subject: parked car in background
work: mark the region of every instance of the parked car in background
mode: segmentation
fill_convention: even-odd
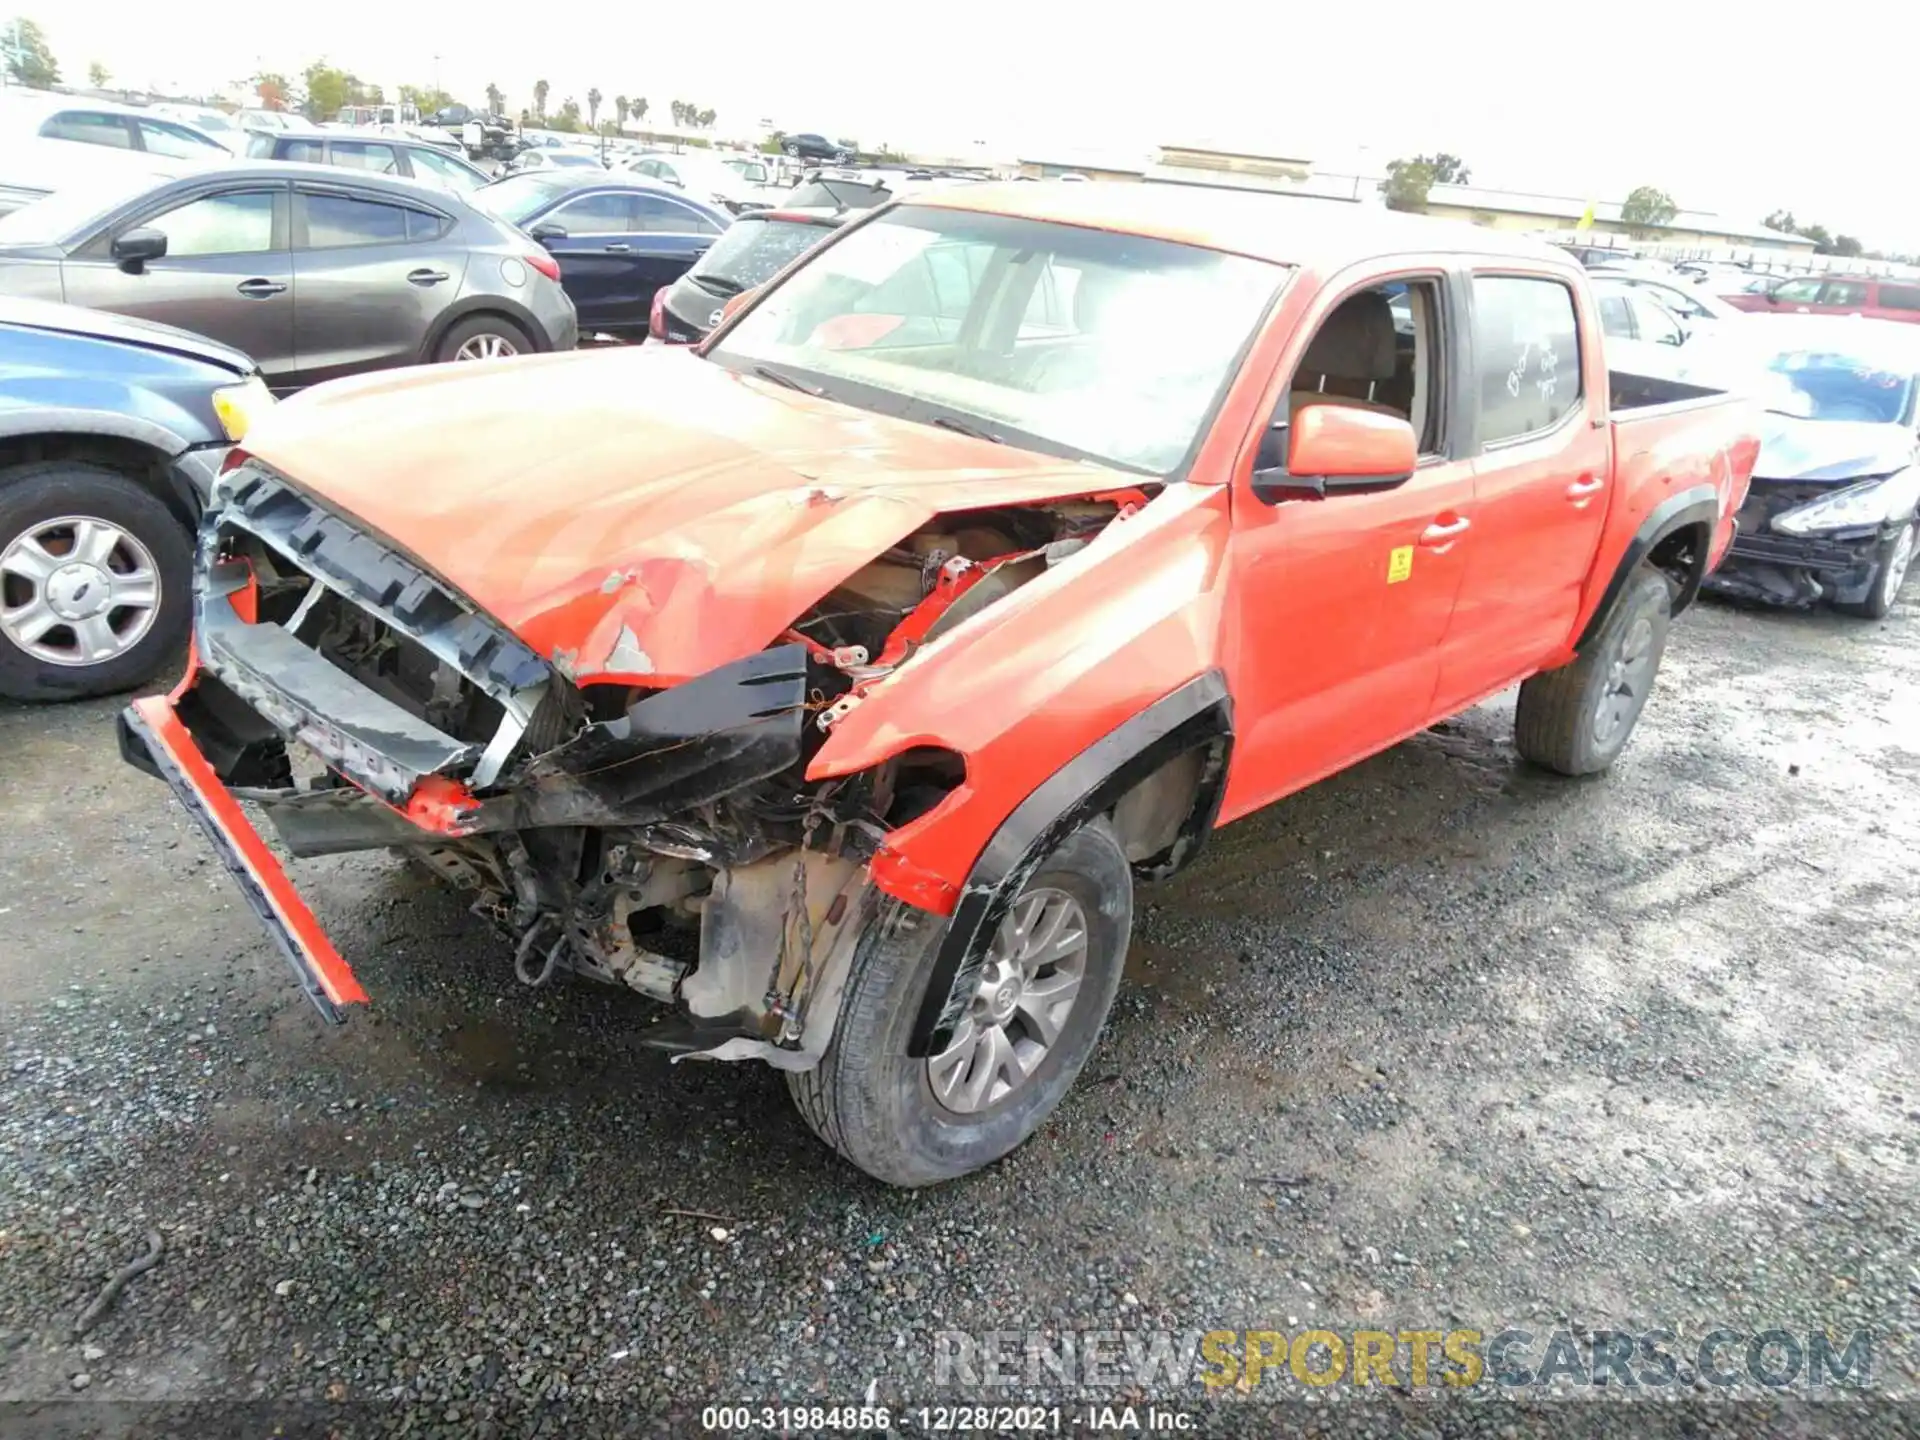
[[[748,179],[742,170],[707,155],[648,152],[622,165],[623,170],[679,191],[689,197],[733,215],[751,208],[768,208],[779,198],[781,191],[764,183]],[[768,173],[764,165],[757,167],[763,176]]]
[[[671,343],[691,343],[702,339],[720,323],[722,307],[732,298],[761,285],[840,226],[848,216],[847,211],[779,209],[740,216],[684,276],[656,292],[649,321],[649,337]]]
[[[1592,285],[1610,367],[1632,374],[1671,380],[1681,378],[1678,350],[1690,338],[1687,326],[1648,291],[1594,271]]]
[[[229,164],[234,156],[216,141],[177,122],[127,107],[38,92],[0,91],[0,215],[74,185],[169,178],[211,165]]]
[[[607,171],[519,172],[473,193],[472,201],[533,237],[558,261],[561,282],[576,306],[582,331],[626,335],[645,335],[655,293],[684,274],[727,228],[732,216],[655,183]]]
[[[570,169],[603,170],[607,168],[599,154],[592,150],[542,146],[536,146],[520,150],[507,164],[507,169],[512,172]]]
[[[1553,242],[1556,248],[1571,256],[1583,266],[1590,269],[1601,266],[1622,264],[1636,258],[1633,252],[1625,247],[1606,246],[1587,244]]]
[[[1764,409],[1761,448],[1728,562],[1709,580],[1713,588],[1735,595],[1795,606],[1829,601],[1839,610],[1876,619],[1889,613],[1911,571],[1920,519],[1920,330],[1881,320],[1789,315],[1747,326],[1706,331],[1683,351],[1681,378],[1715,386],[1752,387]]]
[[[235,116],[216,108],[165,103],[156,103],[146,108],[148,113],[179,122],[212,139],[233,155],[245,154],[246,132]]]
[[[1742,317],[1744,312],[1717,296],[1687,282],[1630,271],[1599,268],[1591,272],[1596,282],[1605,281],[1641,291],[1678,317],[1689,327]]]
[[[248,356],[182,331],[62,304],[0,298],[0,695],[15,700],[65,699],[126,689],[148,680],[184,646],[189,623],[194,529],[221,459],[272,399]]]
[[[162,184],[68,191],[0,219],[0,294],[59,300],[173,325],[212,337],[251,356],[276,390],[386,366],[572,348],[578,332],[552,257],[510,226],[451,194],[387,177],[299,164],[240,164]]]
[[[782,142],[783,153],[793,158],[840,163],[851,162],[855,157],[854,151],[850,148],[816,133],[805,132],[786,136]]]
[[[296,112],[270,110],[262,108],[240,109],[235,118],[242,128],[251,131],[285,132],[292,133],[320,133],[322,128]]]
[[[1872,276],[1825,276],[1791,277],[1756,291],[1746,291],[1726,296],[1727,302],[1739,309],[1759,313],[1835,315],[1858,315],[1870,318],[1920,323],[1920,281],[1898,280]]]
[[[491,182],[492,176],[441,146],[377,131],[323,130],[309,135],[253,133],[248,140],[250,158],[328,165],[356,171],[409,179],[439,189],[463,195]]]

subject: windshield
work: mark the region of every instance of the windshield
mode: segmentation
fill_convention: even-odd
[[[876,410],[1163,476],[1185,463],[1249,336],[1287,273],[1281,266],[1184,244],[1019,218],[902,205],[836,239],[740,319],[709,356],[719,362]]]
[[[532,172],[523,172],[485,185],[473,191],[469,198],[488,212],[515,225],[521,225],[571,187],[569,183],[554,177]]]
[[[0,218],[0,245],[41,245],[61,242],[160,183],[153,176],[133,181],[123,179],[67,187]]]
[[[1899,423],[1907,417],[1914,387],[1914,373],[1909,369],[1885,369],[1885,362],[1865,355],[1802,349],[1777,355],[1768,360],[1758,396],[1768,411],[1808,420]]]
[[[729,295],[764,284],[794,259],[832,232],[830,227],[800,221],[743,217],[733,223],[689,274],[711,291]]]

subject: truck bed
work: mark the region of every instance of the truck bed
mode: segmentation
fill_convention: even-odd
[[[1728,392],[1679,380],[1637,374],[1609,368],[1608,374],[1612,413],[1619,419],[1624,412],[1634,412],[1657,407],[1672,406],[1727,397]]]

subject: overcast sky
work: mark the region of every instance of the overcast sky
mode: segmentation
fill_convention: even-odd
[[[982,153],[996,159],[1109,142],[1120,149],[1181,142],[1307,157],[1328,170],[1377,169],[1392,156],[1445,149],[1468,159],[1476,185],[1616,201],[1643,182],[1665,188],[1680,205],[1752,223],[1777,206],[1878,247],[1920,249],[1920,209],[1911,180],[1920,10],[1905,4],[1754,13],[1682,0],[1567,7],[1488,0],[1295,7],[1189,0],[1173,5],[1069,5],[1043,0],[975,0],[943,5],[841,0],[814,10],[756,0],[689,9],[619,2],[582,8],[387,0],[233,6],[198,0],[29,0],[71,83],[97,58],[123,85],[212,89],[266,68],[295,76],[319,55],[387,88],[434,80],[465,100],[498,83],[515,109],[528,104],[536,79],[551,82],[550,108],[590,90],[646,97],[661,117],[675,97],[716,109],[720,134],[749,132],[761,121],[907,149]],[[831,21],[796,33],[799,13]]]

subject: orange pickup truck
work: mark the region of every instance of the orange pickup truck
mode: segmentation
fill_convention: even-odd
[[[737,306],[699,350],[637,349],[419,369],[320,386],[258,420],[219,478],[199,539],[194,661],[178,689],[125,711],[120,743],[200,820],[314,1001],[330,1016],[368,998],[239,802],[257,807],[293,857],[396,846],[460,889],[504,935],[500,961],[531,986],[570,972],[639,990],[677,1012],[650,1032],[685,1056],[762,1059],[784,1070],[804,1121],[854,1165],[899,1186],[952,1178],[1009,1153],[1042,1123],[1087,1060],[1119,983],[1136,885],[1190,864],[1212,830],[1516,683],[1518,753],[1569,776],[1602,770],[1620,754],[1654,683],[1668,629],[1727,547],[1757,449],[1753,414],[1726,395],[1607,372],[1596,309],[1578,266],[1546,247],[1463,226],[1254,196],[1146,186],[1018,184],[929,193],[848,225]]]

